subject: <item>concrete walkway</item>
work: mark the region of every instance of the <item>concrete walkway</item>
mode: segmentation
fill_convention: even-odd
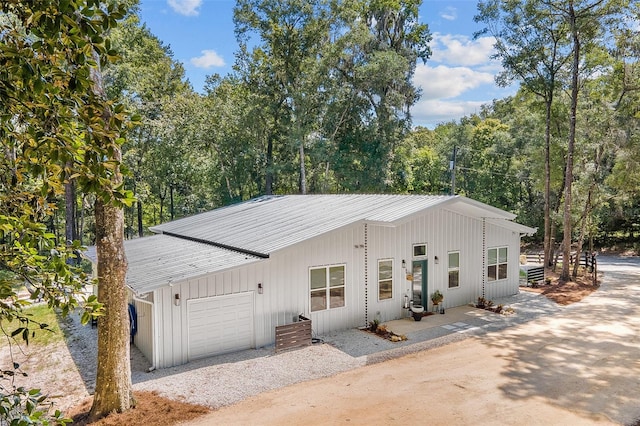
[[[407,337],[406,341],[392,342],[361,330],[354,329],[330,333],[320,336],[323,341],[356,358],[367,357],[367,363],[379,362],[399,355],[421,351],[462,340],[472,335],[501,330],[512,326],[525,323],[537,318],[560,312],[567,307],[559,305],[538,293],[522,291],[518,294],[494,300],[494,305],[502,304],[505,308],[510,307],[515,313],[508,315],[498,314],[469,306],[463,306],[446,309],[445,314],[437,314],[426,316],[420,321],[416,322],[412,317],[385,322],[388,330]]]

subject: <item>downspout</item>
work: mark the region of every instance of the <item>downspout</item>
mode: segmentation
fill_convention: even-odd
[[[486,218],[483,217],[482,222],[482,298],[485,298],[486,272]]]
[[[364,326],[366,327],[368,324],[368,228],[366,222],[364,225],[364,293],[365,305],[364,320],[365,318]]]

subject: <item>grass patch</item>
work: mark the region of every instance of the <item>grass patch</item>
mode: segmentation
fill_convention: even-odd
[[[54,310],[49,308],[46,304],[42,304],[24,309],[23,314],[28,317],[30,321],[34,321],[41,324],[48,324],[48,329],[41,329],[37,323],[29,322],[29,345],[37,345],[46,346],[63,340],[64,336],[60,328],[57,315]],[[10,334],[19,327],[24,327],[24,323],[15,320],[11,322],[2,321],[3,330]],[[18,343],[22,344],[24,342],[20,334],[15,337]],[[0,347],[7,344],[6,339],[0,339]]]

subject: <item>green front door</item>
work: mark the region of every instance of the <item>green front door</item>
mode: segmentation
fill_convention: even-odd
[[[427,259],[422,260],[414,260],[412,264],[412,273],[413,277],[412,286],[412,299],[414,303],[422,305],[426,311],[427,307],[428,295],[427,288],[428,290],[427,281]]]

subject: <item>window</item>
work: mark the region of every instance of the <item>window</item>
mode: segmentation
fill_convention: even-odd
[[[448,288],[454,288],[459,287],[459,276],[460,270],[459,266],[460,254],[459,252],[448,252]]]
[[[508,251],[507,247],[501,247],[497,248],[492,248],[488,250],[487,263],[487,273],[488,281],[493,281],[505,279],[507,278],[508,261]]]
[[[393,295],[393,259],[389,259],[385,260],[378,260],[378,280],[379,296],[379,300],[391,299]]]
[[[345,265],[331,266],[310,269],[310,290],[311,312],[342,307],[345,307]]]
[[[417,244],[413,246],[413,257],[421,257],[426,256],[427,252],[427,248],[426,244]]]

